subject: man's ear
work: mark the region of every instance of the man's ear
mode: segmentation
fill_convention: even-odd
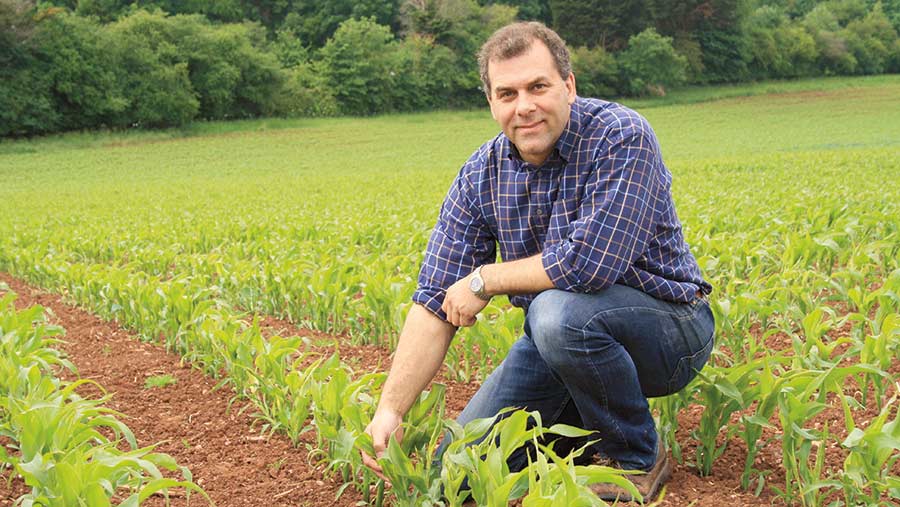
[[[567,87],[568,102],[570,105],[574,103],[577,94],[575,77],[573,72],[572,74],[571,72],[565,81],[566,89]]]

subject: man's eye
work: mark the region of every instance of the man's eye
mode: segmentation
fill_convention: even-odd
[[[546,84],[542,83],[538,83],[532,86],[532,88],[535,90],[541,90],[546,88],[547,86]]]

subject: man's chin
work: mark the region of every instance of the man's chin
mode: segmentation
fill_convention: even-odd
[[[549,154],[549,150],[544,147],[529,149],[531,148],[527,146],[523,147],[516,145],[520,155],[523,159],[532,163],[533,160],[539,160],[542,162],[546,159]]]

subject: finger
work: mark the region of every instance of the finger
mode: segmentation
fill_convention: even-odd
[[[458,327],[461,326],[461,320],[460,313],[457,308],[456,310],[454,307],[453,312],[453,324]]]
[[[375,473],[383,478],[382,473],[382,469],[375,459],[372,458],[367,452],[361,451],[362,458],[363,460],[363,464],[369,468]]]

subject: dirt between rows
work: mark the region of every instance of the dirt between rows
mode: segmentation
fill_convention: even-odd
[[[274,506],[323,507],[358,505],[362,498],[350,488],[337,500],[340,483],[325,477],[306,447],[314,442],[314,434],[306,433],[299,448],[292,447],[287,437],[277,434],[267,438],[260,435],[259,423],[250,416],[253,410],[240,401],[230,404],[233,393],[226,389],[213,390],[216,382],[157,344],[145,343],[121,327],[64,302],[59,295],[37,290],[1,272],[0,279],[19,295],[16,305],[21,309],[38,303],[49,310],[52,322],[66,328],[65,344],[61,347],[76,366],[81,377],[94,380],[114,395],[107,405],[121,413],[142,447],[159,443],[158,450],[169,454],[193,472],[193,477],[219,507]],[[662,505],[702,507],[784,505],[782,501],[765,490],[759,498],[740,490],[739,480],[746,454],[743,443],[734,437],[724,455],[716,461],[711,477],[700,477],[689,464],[677,464]],[[388,368],[390,352],[377,346],[351,346],[345,342],[341,346],[341,356],[359,373]],[[693,406],[681,414],[678,440],[688,461],[694,457],[694,444],[689,432],[696,427],[703,407]],[[770,445],[760,455],[755,468],[768,471],[768,484],[783,485],[778,445]],[[459,413],[478,385],[448,382],[447,413],[452,417]],[[269,317],[262,320],[269,333],[320,337],[324,335],[295,327],[290,323]],[[28,490],[19,477],[8,482],[0,479],[0,506],[8,505]],[[147,376],[171,374],[177,383],[161,388],[144,388]],[[842,456],[829,456],[829,467],[840,467]],[[182,493],[174,493],[172,505],[186,505]],[[144,505],[164,505],[163,498],[157,497]],[[191,505],[204,505],[202,498],[192,496]]]

